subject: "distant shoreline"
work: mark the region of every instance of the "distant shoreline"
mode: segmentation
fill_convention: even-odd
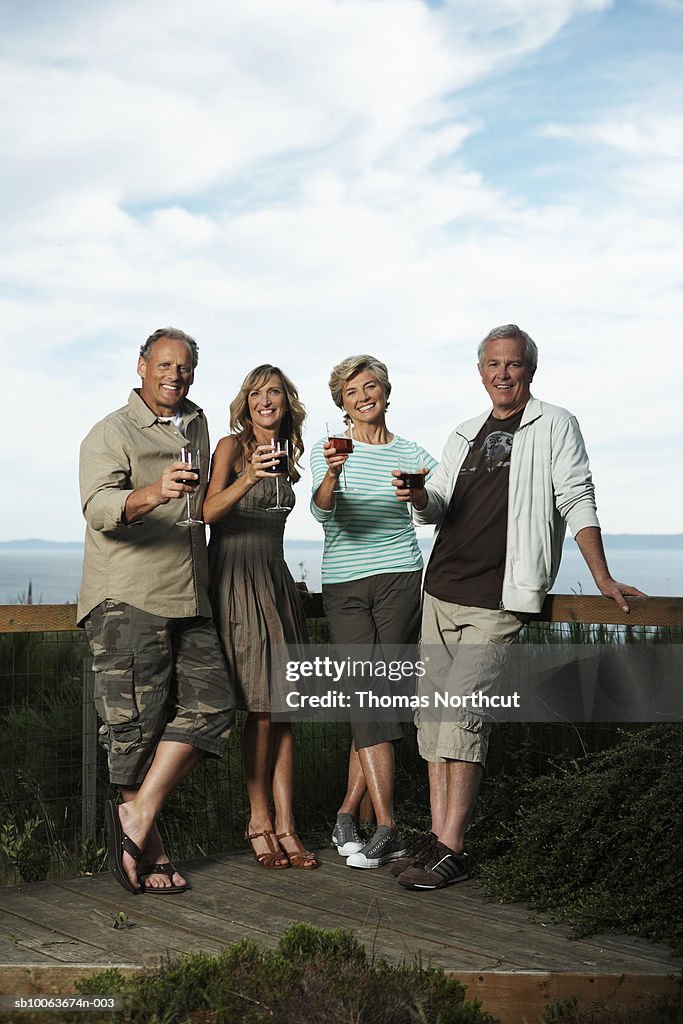
[[[603,538],[612,550],[625,549],[649,549],[654,550],[683,548],[683,533],[675,534],[603,534]],[[33,538],[22,540],[0,541],[0,550],[21,552],[34,551],[70,551],[83,549],[83,543],[78,541],[54,541]],[[287,537],[287,546],[307,549],[319,549],[324,540],[322,536],[317,540],[303,540]],[[421,537],[421,541],[431,543],[431,538]],[[573,543],[572,537],[567,537],[566,543]]]

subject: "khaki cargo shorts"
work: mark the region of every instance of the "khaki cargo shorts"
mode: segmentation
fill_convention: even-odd
[[[477,608],[442,601],[425,593],[422,618],[421,657],[427,667],[426,673],[418,682],[418,693],[428,704],[430,711],[418,710],[415,717],[420,755],[426,760],[439,763],[449,759],[485,764],[489,745],[490,725],[484,714],[467,707],[445,709],[440,713],[434,710],[434,690],[463,695],[480,691],[484,694],[495,693],[510,645],[524,624],[525,618],[508,611]]]

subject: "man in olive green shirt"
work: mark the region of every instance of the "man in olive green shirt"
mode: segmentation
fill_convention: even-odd
[[[178,329],[164,328],[152,334],[141,348],[137,370],[142,382],[131,394],[127,404],[95,425],[81,446],[80,479],[82,505],[87,524],[78,620],[85,628],[93,654],[96,706],[103,723],[99,736],[108,752],[110,780],[121,789],[122,804],[106,803],[108,859],[118,883],[132,893],[167,894],[184,892],[188,884],[167,858],[155,821],[167,797],[204,755],[221,756],[234,716],[234,693],[211,618],[204,525],[177,525],[186,515],[185,494],[193,494],[193,512],[197,518],[205,490],[210,448],[207,427],[202,410],[187,399],[197,361],[196,341]],[[185,446],[200,450],[199,480],[178,458]]]

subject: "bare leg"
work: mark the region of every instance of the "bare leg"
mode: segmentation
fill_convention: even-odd
[[[445,819],[437,834],[440,841],[457,853],[463,852],[465,832],[471,818],[478,793],[483,772],[483,767],[479,763],[450,760],[446,762],[447,778],[447,805]]]
[[[152,839],[151,855],[158,836],[156,829],[156,819],[167,798],[203,757],[204,751],[188,744],[172,741],[162,741],[158,745],[152,762],[143,782],[136,789],[122,788],[123,802],[118,811],[123,831],[144,851]],[[123,869],[134,887],[138,888],[137,867],[132,857],[123,851]],[[148,882],[167,886],[172,884],[163,876],[152,876]],[[166,858],[162,844],[161,849],[157,848],[154,860],[148,863],[158,863],[157,857]],[[183,885],[185,880],[176,872],[173,877],[173,885]]]
[[[294,740],[292,726],[287,723],[271,723],[271,744],[273,771],[272,778],[272,790],[275,809],[275,828],[278,835],[296,831],[293,807],[293,782]],[[301,852],[302,847],[293,836],[280,840],[281,847],[291,855]],[[305,858],[304,864],[312,866],[317,864],[316,858]]]
[[[357,817],[360,804],[367,790],[367,785],[359,757],[354,743],[352,740],[349,757],[347,784],[347,790],[342,803],[339,808],[338,813],[349,813]]]
[[[144,848],[142,861],[139,867],[157,864],[167,863],[170,859],[166,853],[160,833],[155,822],[150,831]],[[181,885],[185,883],[185,879],[177,871],[174,876],[174,882],[169,881],[168,877],[163,875],[151,875],[143,883],[145,887],[165,888],[172,884]],[[134,787],[122,787],[120,791],[123,802],[130,802],[136,797],[140,786]]]
[[[275,809],[275,824],[277,833],[281,833],[295,830],[293,807],[293,731],[291,725],[287,723],[271,723],[272,751],[272,762],[273,766],[272,783],[273,800]]]
[[[394,827],[393,809],[394,757],[393,745],[389,742],[383,742],[366,747],[359,748],[358,755],[367,787],[374,808],[377,825]]]
[[[428,770],[431,818],[431,831],[438,836],[442,831],[445,824],[448,800],[448,781],[447,762],[428,762]]]
[[[272,725],[269,713],[249,712],[247,716],[242,738],[243,746],[243,756],[246,786],[250,804],[250,816],[247,828],[248,834],[274,830],[270,812],[269,794],[272,772],[273,756],[271,731]],[[254,840],[256,853],[268,853],[269,849],[265,839]],[[284,864],[286,860],[284,856],[277,861]]]

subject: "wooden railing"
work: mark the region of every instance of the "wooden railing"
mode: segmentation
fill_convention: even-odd
[[[558,595],[552,594],[547,597],[540,615],[536,617],[538,621],[558,623],[575,623],[645,626],[683,627],[683,597],[655,597],[629,598],[630,610],[628,614],[623,613],[612,600],[599,596],[571,595]],[[46,632],[76,630],[76,605],[21,604],[17,605],[0,605],[0,633]],[[310,593],[304,597],[304,608],[308,618],[324,618],[321,593]]]

